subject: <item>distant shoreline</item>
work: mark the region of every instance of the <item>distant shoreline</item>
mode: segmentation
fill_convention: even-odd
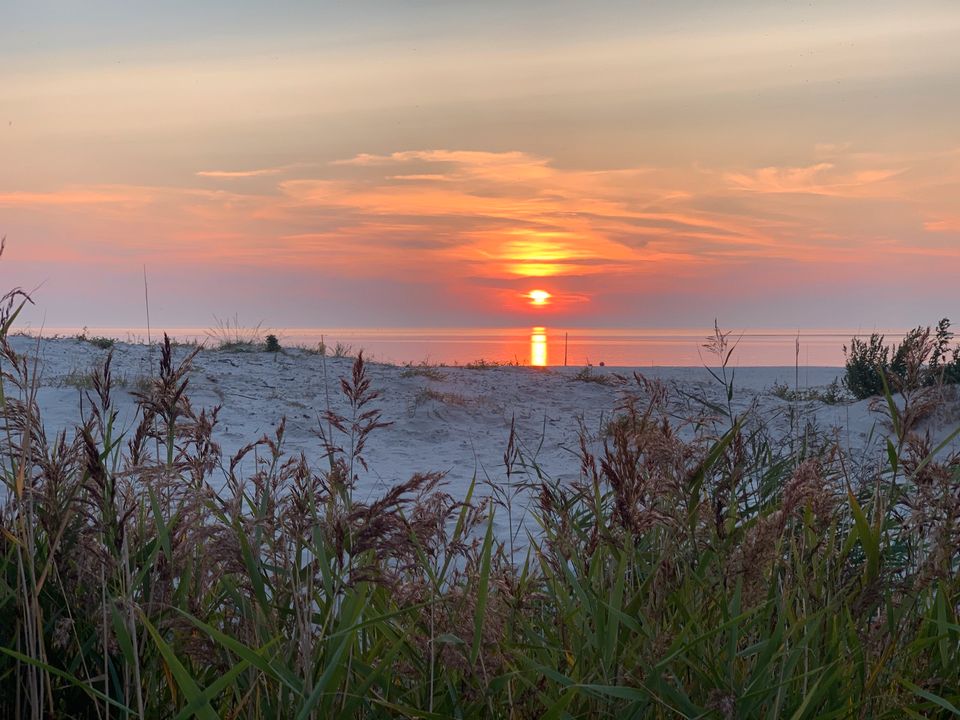
[[[712,361],[704,347],[707,336],[705,330],[600,329],[504,328],[425,329],[421,328],[366,329],[270,329],[259,326],[248,328],[232,326],[213,329],[171,328],[166,331],[178,342],[215,348],[221,345],[262,344],[268,334],[276,336],[281,347],[316,351],[323,344],[329,354],[353,355],[362,349],[368,358],[390,364],[428,363],[454,366],[483,361],[497,364],[528,365],[545,363],[552,367],[578,367],[603,364],[612,368],[699,367]],[[740,367],[843,367],[844,361],[843,347],[854,337],[864,337],[870,334],[838,330],[795,331],[766,330],[729,335],[738,345],[731,360]],[[43,328],[41,336],[49,339],[92,338],[135,344],[157,343],[165,331],[152,327],[148,336],[146,328],[52,328]],[[15,332],[32,338],[41,334],[36,328],[18,328]],[[884,333],[888,340],[895,343],[904,333]],[[538,354],[533,347],[535,332],[542,335]]]

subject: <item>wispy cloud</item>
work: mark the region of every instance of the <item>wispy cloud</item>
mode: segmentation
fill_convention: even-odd
[[[28,192],[20,191],[0,193],[0,206],[15,208],[20,207],[51,206],[91,206],[115,204],[128,204],[134,201],[142,201],[142,195],[129,186],[111,186],[107,187],[67,188],[61,190],[45,192]]]
[[[880,185],[902,173],[904,169],[871,168],[843,170],[830,162],[822,162],[803,167],[765,167],[749,172],[730,172],[723,176],[732,188],[759,193],[799,193],[843,197],[858,197],[881,194],[885,189]]]
[[[223,170],[204,170],[198,171],[194,174],[199,177],[222,179],[239,179],[280,175],[299,167],[303,167],[303,164],[291,164],[282,166],[244,170],[235,170],[231,171]]]
[[[960,218],[946,218],[948,219],[929,220],[924,223],[924,229],[929,232],[938,233],[960,233]]]

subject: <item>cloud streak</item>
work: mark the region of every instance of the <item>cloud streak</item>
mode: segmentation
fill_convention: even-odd
[[[291,170],[305,166],[303,163],[292,164],[273,167],[244,170],[236,170],[232,171],[220,170],[202,170],[195,173],[198,177],[218,179],[241,179],[263,177],[275,176],[287,173]]]
[[[905,169],[861,169],[845,172],[829,162],[821,162],[807,167],[764,167],[751,172],[726,173],[724,177],[732,188],[757,193],[790,193],[845,197],[861,197],[880,196],[891,187],[885,183],[902,173]]]

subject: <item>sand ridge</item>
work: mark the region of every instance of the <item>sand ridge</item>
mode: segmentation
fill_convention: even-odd
[[[370,471],[361,470],[357,493],[369,498],[418,471],[446,471],[448,493],[462,497],[473,477],[498,483],[503,477],[504,453],[513,421],[525,460],[560,482],[577,479],[580,465],[576,455],[581,424],[595,439],[629,393],[644,395],[630,368],[592,367],[583,380],[583,368],[540,368],[505,366],[471,369],[467,367],[413,368],[371,362],[366,366],[374,388],[382,394],[372,405],[383,410],[382,420],[392,424],[372,435],[365,454]],[[275,353],[202,349],[195,358],[188,391],[195,408],[223,405],[216,435],[226,459],[246,444],[274,431],[283,416],[287,419],[286,451],[303,453],[316,468],[323,459],[323,446],[315,431],[326,407],[343,414],[349,410],[338,381],[350,373],[353,359],[326,357],[295,348]],[[882,447],[890,426],[874,402],[864,401],[832,405],[816,401],[787,401],[771,393],[775,384],[796,385],[796,368],[735,368],[733,408],[737,414],[748,410],[784,441],[810,427],[833,435],[848,452],[868,454]],[[15,350],[35,357],[40,376],[38,399],[47,434],[78,424],[85,402],[84,376],[109,352],[77,339],[11,338]],[[705,403],[726,404],[725,390],[704,368],[640,368],[645,377],[661,381],[667,389],[671,409],[680,417],[704,411]],[[159,361],[159,350],[142,345],[119,343],[113,349],[114,400],[121,430],[129,431],[137,421],[133,391]],[[799,368],[800,388],[825,388],[843,372],[841,368]],[[933,435],[943,437],[959,424],[955,401],[928,424]],[[179,362],[192,348],[176,347],[173,356]]]

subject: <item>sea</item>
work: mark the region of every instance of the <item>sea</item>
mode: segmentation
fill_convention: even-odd
[[[528,366],[573,366],[604,365],[614,367],[690,366],[717,366],[722,360],[713,328],[657,329],[599,329],[538,326],[507,328],[272,328],[252,328],[60,328],[44,328],[44,337],[102,336],[128,342],[154,342],[165,332],[178,341],[203,343],[214,348],[224,341],[262,341],[270,333],[277,337],[282,347],[325,348],[327,353],[354,355],[362,350],[369,360],[399,364],[423,364],[466,365],[483,363]],[[854,337],[867,338],[873,331],[834,329],[736,329],[725,332],[723,354],[729,365],[743,367],[839,367],[844,365],[844,349]],[[887,343],[898,342],[904,335],[900,333],[884,333]]]

